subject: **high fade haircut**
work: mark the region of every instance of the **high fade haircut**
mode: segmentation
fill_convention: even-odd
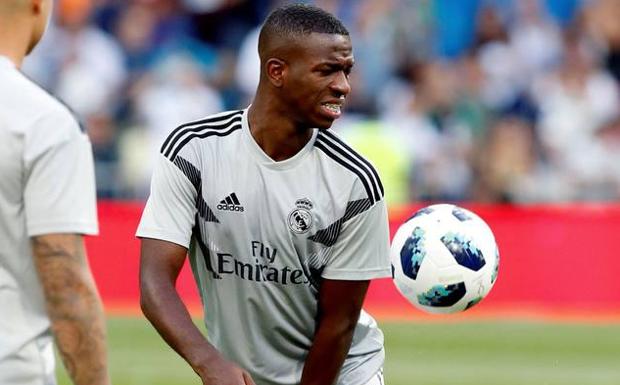
[[[295,38],[313,33],[335,34],[340,35],[349,36],[349,32],[340,20],[328,12],[318,7],[306,4],[297,3],[282,6],[271,12],[264,23],[260,31],[259,38],[259,52],[263,52],[267,44],[268,40],[275,36],[286,38]]]

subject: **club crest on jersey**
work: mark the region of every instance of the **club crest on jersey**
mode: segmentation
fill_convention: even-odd
[[[313,207],[312,203],[309,199],[305,198],[300,198],[295,203],[296,208],[288,215],[288,226],[294,233],[301,234],[308,232],[312,226],[313,220],[312,215],[310,211]]]

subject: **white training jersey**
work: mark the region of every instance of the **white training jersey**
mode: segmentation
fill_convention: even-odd
[[[29,237],[51,233],[97,234],[95,189],[93,163],[90,142],[68,109],[24,76],[7,58],[0,56],[0,142],[2,146],[0,153],[0,385],[47,385],[55,383],[52,339],[41,288],[33,262]]]
[[[258,385],[291,385],[299,383],[305,359],[312,344],[316,326],[318,292],[322,278],[337,280],[366,280],[390,276],[388,221],[381,183],[373,167],[329,130],[314,130],[311,140],[293,157],[276,163],[264,153],[250,133],[246,110],[218,114],[203,120],[183,125],[173,131],[164,143],[154,171],[151,192],[137,232],[137,236],[169,241],[188,248],[191,266],[202,298],[209,341],[227,357],[249,371]],[[380,368],[384,362],[383,336],[376,323],[367,313],[362,312],[338,384],[343,385],[364,385]]]

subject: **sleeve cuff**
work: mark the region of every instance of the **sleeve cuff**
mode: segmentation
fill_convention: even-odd
[[[47,234],[51,234],[60,233],[64,234],[71,233],[86,235],[98,235],[99,231],[97,222],[39,222],[37,223],[29,223],[27,232],[29,236],[37,236]]]
[[[148,238],[166,241],[174,243],[185,248],[189,249],[191,237],[189,238],[183,234],[177,234],[164,231],[157,229],[139,229],[136,234],[136,237],[141,238]]]

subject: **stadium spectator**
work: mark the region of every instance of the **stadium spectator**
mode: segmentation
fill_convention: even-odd
[[[3,0],[0,4],[0,140],[5,148],[0,153],[0,292],[0,385],[55,384],[54,340],[70,377],[76,385],[110,385],[107,368],[105,323],[101,302],[89,268],[82,235],[98,233],[97,224],[92,152],[88,138],[67,108],[18,71],[25,57],[40,40],[46,27],[53,2],[49,0]]]
[[[72,107],[79,116],[86,117],[108,109],[116,99],[126,78],[123,54],[117,40],[90,23],[93,7],[92,0],[60,0],[55,14],[56,22],[44,39],[40,47],[26,62],[27,70],[34,73],[35,77],[47,78],[46,87],[53,88],[59,96]],[[52,77],[48,76],[50,64],[55,71],[51,71]]]
[[[552,21],[543,8],[540,0],[524,0],[516,2],[517,14],[515,20],[509,30],[511,45],[520,61],[525,82],[529,83],[542,73],[550,70],[556,66],[560,59],[562,48],[562,39],[560,27]]]
[[[97,192],[100,197],[118,197],[121,190],[118,167],[118,135],[114,120],[113,114],[127,75],[125,68],[123,53],[116,39],[90,23],[94,5],[92,0],[61,0],[57,2],[56,23],[43,40],[41,46],[26,61],[25,71],[33,73],[34,78],[43,81],[45,87],[49,89],[72,108],[85,123],[92,142],[96,167],[96,177],[99,182]]]
[[[618,94],[618,86],[611,75],[598,65],[596,56],[580,35],[570,30],[565,33],[563,45],[564,56],[559,67],[533,84],[533,94],[540,108],[541,115],[538,124],[538,129],[547,160],[553,168],[557,177],[567,181],[563,185],[563,200],[596,199],[599,192],[586,186],[596,186],[605,172],[603,165],[606,161],[598,156],[596,131],[616,116],[620,105],[620,98]]]
[[[473,48],[484,75],[483,86],[481,94],[482,100],[489,108],[499,111],[506,110],[516,103],[521,96],[525,86],[522,71],[523,66],[520,58],[512,47],[507,27],[498,9],[491,6],[485,6],[479,16],[478,30]]]
[[[598,44],[602,52],[604,65],[609,72],[615,77],[616,81],[620,81],[620,25],[618,21],[620,17],[620,3],[615,0],[600,0],[591,2],[589,7],[586,7],[583,13],[583,20],[591,36]]]
[[[445,70],[448,65],[442,61],[414,63],[410,70],[411,87],[410,104],[400,111],[395,110],[383,118],[395,130],[394,134],[404,144],[411,163],[409,181],[410,191],[409,198],[422,200],[439,199],[459,200],[467,197],[468,185],[471,172],[469,168],[468,156],[474,130],[470,125],[469,119],[462,111],[456,74]]]
[[[506,203],[525,202],[529,201],[534,194],[539,194],[538,189],[542,189],[550,193],[557,192],[558,188],[552,188],[552,182],[544,172],[541,156],[536,142],[535,129],[527,120],[514,116],[506,116],[495,121],[490,125],[488,133],[478,144],[480,148],[475,155],[474,171],[477,176],[472,195],[474,200],[485,202],[502,202]]]
[[[154,164],[162,143],[169,133],[171,127],[179,126],[185,119],[195,120],[222,110],[225,104],[220,93],[205,81],[204,69],[191,56],[171,53],[163,58],[143,78],[138,92],[133,92],[131,101],[134,108],[133,120],[135,125],[124,132],[123,152],[121,162],[123,174],[126,178],[124,184],[126,189],[131,189],[132,195],[144,198],[148,197],[148,187]]]

